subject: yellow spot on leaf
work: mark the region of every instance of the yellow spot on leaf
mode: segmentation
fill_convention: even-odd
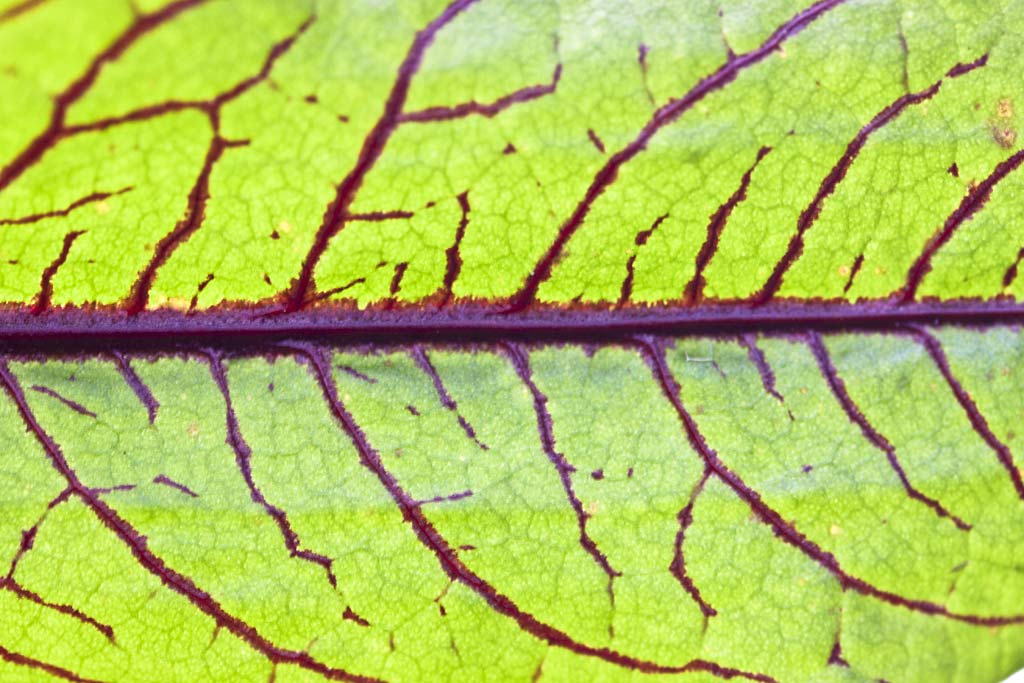
[[[996,108],[997,116],[1003,119],[1008,119],[1012,117],[1014,113],[1013,102],[1008,98],[1003,98],[998,103]]]
[[[833,524],[830,528],[830,535],[837,536],[843,533],[843,529],[837,525]]]
[[[110,208],[109,204],[105,201],[101,201],[95,204],[95,209],[96,213],[102,215],[109,214]]]

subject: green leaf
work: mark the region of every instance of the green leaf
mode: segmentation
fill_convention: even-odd
[[[184,0],[0,0],[0,436],[7,446],[0,467],[0,681],[527,681],[996,682],[1024,666],[1024,475],[1017,441],[1024,409],[1020,217],[1024,154],[1017,138],[1024,3],[851,1],[696,2]]]

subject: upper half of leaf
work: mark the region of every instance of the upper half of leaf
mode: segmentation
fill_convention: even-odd
[[[121,0],[6,1],[0,13],[0,302],[34,307],[116,305],[134,312],[149,308],[203,309],[229,302],[280,304],[291,311],[339,299],[369,305],[480,300],[514,310],[538,303],[697,305],[715,301],[1019,298],[1016,263],[1024,238],[1019,225],[1018,118],[1024,4],[1015,2],[658,2],[506,2],[502,0],[368,3],[208,0],[132,3]]]

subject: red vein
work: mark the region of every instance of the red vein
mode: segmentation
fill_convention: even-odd
[[[410,353],[415,363],[428,377],[431,381],[442,405],[444,407],[455,415],[460,426],[467,436],[471,440],[482,450],[489,450],[488,446],[477,437],[475,430],[465,417],[459,412],[457,403],[448,392],[440,376],[433,365],[424,349],[418,345],[414,345]]]
[[[354,377],[369,384],[376,384],[378,380],[363,373],[348,365],[338,365],[337,368]]]
[[[631,299],[634,279],[634,264],[640,249],[646,244],[649,239],[669,215],[667,213],[658,217],[650,227],[637,233],[634,239],[634,244],[635,248],[627,261],[626,266],[627,273],[620,288],[620,294],[618,302],[618,306],[623,306]]]
[[[929,238],[921,253],[909,269],[904,287],[897,294],[898,299],[905,303],[914,300],[921,282],[932,268],[931,261],[934,256],[952,237],[956,230],[973,217],[988,201],[995,186],[1020,166],[1024,159],[1024,148],[1000,162],[987,177],[971,189],[958,206],[949,216],[942,227]]]
[[[9,591],[21,599],[27,600],[44,608],[63,614],[96,630],[111,643],[115,642],[114,632],[112,627],[97,620],[77,608],[67,604],[51,602],[46,600],[36,592],[27,589],[21,585],[11,576],[0,579],[0,589]]]
[[[362,617],[349,606],[346,607],[342,615],[343,619],[352,621],[362,627],[368,627],[371,625],[369,621]]]
[[[438,106],[412,112],[405,112],[398,115],[398,123],[414,122],[420,123],[451,120],[476,115],[492,118],[515,105],[538,99],[554,92],[561,77],[562,65],[557,63],[548,84],[538,84],[521,88],[490,103],[480,103],[473,100],[453,106]]]
[[[1008,473],[1018,496],[1024,501],[1024,479],[1010,449],[996,437],[990,428],[987,421],[970,395],[953,374],[947,357],[939,341],[923,329],[914,329],[913,338],[926,350],[969,419],[973,429],[996,454],[1000,462]]]
[[[1024,258],[1024,246],[1018,252],[1014,261],[1007,269],[1004,274],[1002,281],[1002,286],[1005,288],[1009,287],[1015,280],[1018,274],[1018,269],[1021,262]]]
[[[757,345],[755,336],[747,334],[740,337],[740,343],[747,349],[749,358],[758,370],[765,392],[780,402],[784,404],[784,397],[777,391],[775,375],[763,352]]]
[[[198,498],[199,495],[186,486],[170,478],[163,474],[160,474],[151,481],[155,484],[163,485],[176,490],[192,498]]]
[[[83,197],[73,202],[63,209],[54,210],[30,215],[14,219],[4,219],[0,220],[0,225],[23,225],[38,222],[50,218],[67,216],[76,209],[89,204],[104,201],[109,198],[131,191],[133,187],[126,187],[117,191],[111,192],[96,192]]]
[[[605,146],[602,140],[598,136],[593,129],[589,128],[587,130],[587,135],[590,141],[594,146],[601,154],[605,154],[606,152]]]
[[[150,292],[158,270],[168,260],[175,250],[200,228],[205,218],[205,207],[210,196],[209,185],[213,167],[227,148],[240,146],[246,143],[227,140],[215,134],[208,149],[199,174],[189,194],[185,215],[170,233],[166,234],[157,244],[149,261],[139,274],[128,296],[125,307],[130,316],[137,314],[147,307]]]
[[[638,53],[637,60],[640,70],[643,87],[647,98],[651,105],[656,107],[656,100],[650,87],[648,75],[649,67],[647,59],[650,49],[647,45],[642,43],[638,45]]]
[[[400,262],[395,265],[392,279],[389,288],[389,293],[390,297],[395,298],[399,293],[401,288],[401,284],[409,265],[409,262]]]
[[[361,464],[374,475],[395,503],[421,543],[434,554],[442,569],[452,581],[458,581],[472,590],[497,612],[514,620],[523,631],[549,644],[580,655],[591,656],[625,668],[647,673],[683,673],[695,671],[705,671],[724,678],[740,677],[764,683],[777,683],[765,674],[751,674],[703,660],[694,660],[683,666],[668,666],[630,656],[608,648],[591,646],[578,642],[562,631],[540,621],[530,614],[520,609],[514,602],[469,568],[427,518],[418,504],[400,485],[392,473],[385,468],[379,453],[372,447],[365,434],[341,401],[330,368],[329,362],[321,348],[305,345],[292,345],[293,349],[309,361],[309,368],[320,387],[327,405],[336,419],[341,429],[350,439],[358,452]]]
[[[378,683],[379,679],[358,675],[323,663],[306,653],[279,647],[260,634],[253,626],[230,614],[209,594],[202,590],[190,579],[174,570],[150,550],[147,537],[137,530],[112,507],[82,483],[54,439],[44,431],[31,410],[18,381],[4,361],[0,361],[0,382],[16,406],[27,429],[42,446],[51,464],[67,483],[72,494],[78,496],[100,521],[126,545],[141,567],[160,579],[165,586],[186,598],[195,607],[212,618],[219,628],[225,628],[273,663],[287,663],[312,671],[331,680],[343,680],[355,683]]]
[[[470,489],[445,496],[437,496],[427,499],[423,499],[415,501],[417,505],[423,506],[422,505],[445,502],[452,502],[464,499],[472,496],[473,492]]]
[[[456,230],[453,243],[446,251],[446,268],[443,282],[441,299],[438,305],[442,307],[449,303],[453,296],[453,287],[460,274],[463,263],[460,250],[462,241],[468,224],[471,208],[469,203],[468,190],[461,193],[456,197],[462,214]]]
[[[74,401],[63,396],[54,390],[48,387],[39,385],[32,385],[30,388],[35,391],[56,399],[77,413],[88,416],[93,418],[97,418],[97,414]]]
[[[544,452],[556,469],[566,496],[575,514],[579,531],[579,543],[606,575],[607,579],[607,590],[610,600],[614,605],[614,579],[622,574],[613,568],[605,554],[601,552],[587,530],[587,523],[591,515],[585,511],[573,487],[572,475],[576,470],[562,453],[556,450],[552,418],[547,408],[548,398],[534,382],[527,354],[518,345],[506,344],[503,346],[517,374],[532,396],[538,431]]]
[[[753,163],[742,176],[739,186],[729,198],[710,216],[705,240],[695,259],[695,269],[694,274],[688,284],[684,287],[683,296],[685,302],[691,305],[703,299],[705,283],[704,272],[716,253],[721,236],[734,209],[745,200],[751,179],[753,173],[764,157],[773,150],[768,146],[762,146],[758,152]]]
[[[347,221],[381,222],[390,220],[409,219],[413,217],[414,213],[410,211],[395,210],[397,211],[359,213],[349,214],[346,218]]]
[[[14,664],[40,670],[51,675],[61,679],[78,683],[103,683],[95,679],[84,678],[66,669],[12,651],[0,645],[0,658]]]
[[[439,31],[477,0],[456,0],[450,4],[422,30],[417,33],[407,54],[398,69],[397,75],[387,99],[381,116],[365,138],[356,163],[337,187],[335,196],[325,209],[322,222],[291,289],[286,295],[285,311],[296,311],[304,305],[312,283],[313,272],[330,241],[345,225],[349,209],[365,179],[382,153],[391,136],[398,127],[412,79],[418,71],[425,53]]]
[[[844,381],[840,376],[820,335],[813,332],[808,334],[807,341],[822,374],[840,405],[850,421],[857,425],[866,439],[874,446],[885,454],[891,468],[897,475],[904,489],[909,497],[929,507],[940,517],[949,518],[961,531],[968,531],[973,527],[954,515],[935,499],[924,494],[911,484],[891,442],[874,427],[849,395]]]
[[[781,287],[786,273],[802,254],[805,234],[815,223],[827,198],[832,195],[844,178],[860,152],[873,134],[895,120],[909,107],[931,99],[941,88],[946,78],[952,79],[961,76],[986,65],[988,58],[986,54],[968,64],[958,64],[948,71],[946,75],[927,88],[913,93],[904,94],[881,110],[862,128],[848,144],[843,154],[822,182],[815,196],[801,214],[797,222],[797,232],[793,235],[785,252],[760,290],[751,296],[751,301],[757,305],[762,305],[771,299]]]
[[[689,501],[680,511],[677,516],[679,528],[675,538],[673,559],[670,565],[669,570],[698,606],[706,619],[717,615],[717,611],[703,598],[699,589],[686,571],[683,549],[686,532],[693,521],[693,509],[697,499],[711,473],[710,469],[706,469],[691,493]]]
[[[1024,623],[1024,615],[986,616],[953,612],[944,606],[933,602],[908,598],[879,588],[864,580],[846,572],[833,554],[824,550],[783,518],[779,513],[764,502],[760,495],[724,464],[715,451],[711,449],[700,432],[694,419],[682,404],[679,385],[667,365],[664,347],[649,339],[640,339],[637,343],[663,393],[680,418],[681,425],[692,446],[708,468],[746,504],[761,522],[770,527],[777,537],[817,563],[834,577],[843,589],[850,590],[911,611],[941,617],[975,626],[994,627]]]
[[[621,167],[643,151],[651,139],[659,130],[677,119],[701,100],[732,82],[742,70],[758,63],[774,52],[784,41],[797,34],[825,13],[844,2],[844,0],[820,0],[815,4],[793,16],[756,49],[730,59],[710,75],[703,79],[684,95],[659,108],[633,141],[610,157],[595,176],[584,195],[569,218],[562,224],[552,245],[535,266],[518,293],[510,299],[508,312],[520,311],[533,302],[540,285],[549,278],[552,269],[570,239],[581,226],[594,203],[615,180]]]
[[[14,19],[44,4],[48,0],[22,0],[22,2],[17,3],[0,12],[0,23],[6,22]]]
[[[153,13],[139,15],[113,42],[91,61],[82,74],[54,98],[54,105],[47,128],[34,139],[10,162],[0,170],[0,192],[7,187],[40,159],[46,151],[55,145],[64,130],[68,110],[91,89],[105,65],[118,59],[134,44],[149,33],[167,23],[183,12],[203,4],[207,0],[178,0]]]
[[[864,254],[860,253],[855,259],[850,270],[848,278],[844,286],[843,291],[844,296],[849,292],[856,277],[860,271],[864,261]]]
[[[251,450],[241,433],[221,358],[211,351],[207,357],[212,376],[223,397],[226,409],[226,418],[227,442],[234,452],[237,466],[243,477],[253,502],[260,506],[277,524],[285,545],[291,556],[320,566],[324,571],[332,587],[337,587],[337,581],[332,568],[333,560],[321,554],[303,548],[298,535],[292,527],[284,510],[269,502],[255,482],[251,467],[252,455]]]
[[[172,231],[164,236],[157,244],[149,261],[139,274],[127,298],[125,306],[129,315],[136,315],[147,307],[150,292],[158,271],[170,258],[177,249],[202,227],[205,217],[205,209],[210,196],[210,181],[214,166],[221,158],[226,149],[247,145],[247,141],[228,140],[221,136],[220,110],[227,103],[237,98],[268,78],[277,60],[287,53],[298,39],[310,26],[314,20],[310,17],[295,32],[272,46],[258,74],[244,80],[208,102],[196,104],[206,113],[212,130],[212,137],[199,173],[189,193],[185,214]]]
[[[343,285],[322,292],[318,292],[315,298],[317,300],[326,299],[334,295],[345,291],[355,286],[366,282],[366,277],[359,277]]]
[[[77,238],[87,231],[71,231],[65,235],[60,252],[54,261],[44,269],[40,282],[40,288],[36,300],[31,309],[33,315],[41,314],[50,307],[53,289],[52,281],[57,272],[67,260],[70,250]]]
[[[20,598],[30,601],[40,606],[66,615],[95,629],[111,642],[115,641],[113,627],[102,623],[78,609],[69,605],[47,601],[37,593],[27,589],[15,580],[14,575],[21,560],[34,546],[35,539],[40,528],[52,509],[67,501],[73,493],[69,488],[64,490],[49,502],[46,509],[33,525],[22,532],[22,539],[9,567],[7,574],[0,579],[0,590],[8,590]]]
[[[150,425],[154,423],[159,409],[159,403],[145,383],[132,368],[128,359],[125,355],[116,350],[111,352],[117,368],[125,382],[147,410]]]

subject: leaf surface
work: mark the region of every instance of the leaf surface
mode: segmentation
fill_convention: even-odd
[[[0,676],[3,681],[632,680],[827,682],[998,681],[1024,665],[1024,481],[1016,442],[1024,409],[1019,297],[1021,151],[1016,135],[1024,9],[1020,2],[500,2],[0,0],[0,432],[8,449],[0,468]]]

